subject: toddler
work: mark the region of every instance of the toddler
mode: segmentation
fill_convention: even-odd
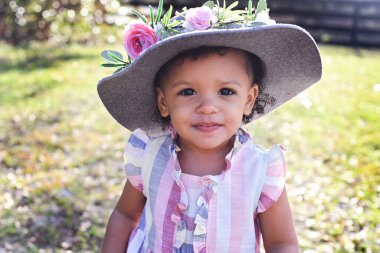
[[[243,125],[272,111],[321,78],[321,63],[317,46],[309,34],[300,27],[289,24],[277,24],[269,18],[265,0],[260,0],[254,12],[250,0],[246,11],[234,11],[235,4],[228,6],[206,2],[202,7],[187,9],[171,18],[172,7],[162,16],[162,0],[159,4],[157,18],[152,14],[149,21],[143,16],[136,12],[141,20],[130,23],[125,30],[124,45],[129,57],[126,61],[118,52],[106,51],[102,54],[109,62],[103,65],[121,68],[114,75],[102,79],[98,85],[99,96],[110,114],[122,125],[131,131],[124,153],[127,180],[120,198],[109,220],[101,252],[260,252],[260,236],[267,252],[298,252],[298,243],[285,188],[286,166],[283,149],[279,144],[266,151],[255,144]]]

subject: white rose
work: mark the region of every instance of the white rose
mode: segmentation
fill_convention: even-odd
[[[269,15],[267,11],[260,11],[262,12],[258,13],[255,19],[255,22],[260,22],[264,23],[268,25],[271,25],[276,24],[275,20],[270,19]]]

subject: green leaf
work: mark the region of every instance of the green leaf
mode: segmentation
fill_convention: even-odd
[[[144,17],[146,16],[144,16],[138,12],[134,10],[131,10],[131,12],[141,19],[144,23],[148,24],[148,22],[146,18]]]
[[[169,36],[172,36],[176,34],[180,34],[181,32],[175,29],[169,28],[167,30]]]
[[[235,11],[230,11],[230,13],[232,13],[234,15],[240,15],[246,13],[246,11],[244,10],[233,10]]]
[[[119,61],[124,62],[122,54],[118,52],[110,50],[103,50],[101,54],[102,57],[109,62],[114,63],[121,62]]]
[[[120,67],[125,66],[125,64],[119,63],[103,63],[105,64],[101,64],[100,66],[105,67]]]
[[[206,6],[210,8],[212,10],[215,4],[213,1],[209,1],[205,2],[202,6]]]
[[[252,0],[249,0],[248,3],[248,16],[252,16],[253,11],[252,4]]]
[[[173,8],[173,7],[171,4],[169,9],[165,14],[163,18],[163,27],[169,26],[168,25],[168,24],[170,20],[172,14]]]
[[[220,5],[219,0],[216,0],[217,2],[218,16],[219,18],[220,9]]]
[[[223,9],[226,9],[226,2],[227,1],[223,0]]]
[[[255,13],[254,20],[258,14],[262,11],[267,9],[267,4],[266,0],[259,0]]]
[[[127,62],[123,61],[122,56],[121,54],[115,55],[114,53],[110,52],[108,52],[108,55],[113,59],[118,62],[125,63]]]
[[[175,20],[173,21],[169,24],[168,25],[169,28],[172,28],[177,26],[181,24],[182,22],[178,20]]]
[[[150,21],[152,29],[154,26],[154,21],[155,19],[154,18],[153,7],[150,5],[149,4],[150,16],[151,21]]]
[[[235,2],[231,4],[231,5],[227,7],[227,10],[231,10],[237,6],[238,5],[238,1],[235,1]]]
[[[165,15],[167,15],[168,21],[170,21],[172,14],[173,10],[173,6],[171,5],[170,5],[169,9]]]
[[[163,0],[160,0],[159,3],[158,10],[155,22],[156,26],[157,25],[160,19],[162,14],[163,4]]]
[[[228,23],[232,22],[243,21],[244,19],[244,17],[240,14],[243,14],[247,12],[243,10],[236,10],[232,11],[228,10],[223,14],[222,19],[223,19],[222,21],[225,21],[227,19],[229,20]],[[225,22],[221,22],[223,23]]]
[[[262,11],[263,10],[267,9],[267,4],[266,0],[259,0],[258,4],[257,5],[257,11],[255,12],[259,12],[258,13]]]
[[[167,18],[166,14],[165,14],[161,21],[161,23],[164,29],[166,27],[168,22],[168,18]]]

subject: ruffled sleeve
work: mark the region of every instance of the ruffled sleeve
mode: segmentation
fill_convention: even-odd
[[[137,189],[142,192],[143,190],[143,185],[141,173],[142,171],[145,150],[150,138],[146,133],[146,132],[140,129],[137,129],[131,133],[128,139],[128,141],[125,147],[123,155],[124,161],[124,167],[127,177],[128,181]]]
[[[286,149],[279,145],[276,145],[269,150],[267,154],[268,157],[267,170],[261,194],[259,199],[257,211],[259,213],[263,212],[267,210],[278,200],[282,193],[285,184],[286,172],[286,166],[285,155]]]

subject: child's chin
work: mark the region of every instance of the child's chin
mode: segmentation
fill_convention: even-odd
[[[207,151],[207,150],[211,151],[216,149],[220,149],[221,147],[225,145],[226,141],[225,141],[218,139],[205,138],[203,139],[197,143],[197,146],[201,149]]]

